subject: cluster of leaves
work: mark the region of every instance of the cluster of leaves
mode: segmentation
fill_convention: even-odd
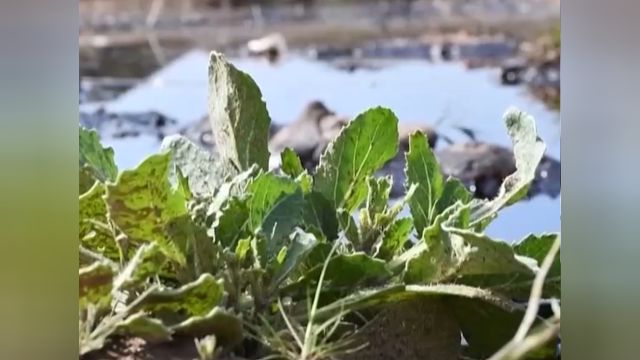
[[[469,355],[488,356],[511,338],[525,310],[513,300],[526,299],[540,263],[555,240],[556,234],[533,235],[514,245],[488,238],[482,232],[501,209],[519,200],[525,193],[546,147],[537,137],[533,118],[513,109],[505,114],[506,127],[513,141],[518,170],[504,181],[499,195],[491,201],[476,200],[455,178],[444,179],[423,133],[412,134],[406,156],[406,197],[390,205],[391,178],[374,178],[374,173],[395,156],[398,146],[397,118],[388,108],[369,109],[352,120],[328,147],[313,174],[305,171],[293,150],[283,151],[280,170],[269,172],[267,142],[270,119],[258,88],[250,77],[235,68],[215,52],[210,60],[210,117],[217,145],[215,154],[202,150],[181,135],[166,138],[159,153],[146,158],[134,169],[117,172],[112,150],[101,147],[96,133],[80,128],[80,268],[79,272],[80,354],[101,348],[109,337],[117,335],[142,337],[150,342],[167,341],[176,336],[204,337],[197,349],[251,353],[245,345],[265,320],[276,333],[292,321],[316,323],[354,311],[370,310],[408,299],[443,298],[469,344]],[[544,297],[560,297],[560,263],[556,259],[544,287]],[[307,310],[310,289],[317,288],[311,316]],[[411,217],[399,216],[408,207]]]

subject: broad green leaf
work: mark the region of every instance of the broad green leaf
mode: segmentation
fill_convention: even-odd
[[[448,281],[485,288],[492,288],[503,293],[513,295],[520,294],[522,287],[521,283],[531,281],[535,274],[530,262],[516,255],[511,247],[505,242],[493,240],[484,235],[475,233],[471,231],[448,227],[445,222],[449,222],[460,214],[461,206],[448,220],[446,212],[437,217],[435,223],[424,231],[421,243],[406,253],[416,254],[407,260],[404,276],[404,281],[411,283],[427,283]]]
[[[458,297],[452,297],[447,300],[448,307],[457,319],[464,336],[468,343],[468,347],[464,351],[464,355],[477,359],[487,359],[513,338],[522,320],[525,308],[521,307],[509,310],[491,303]],[[555,358],[555,343],[553,341],[527,354],[526,359],[550,359]],[[534,323],[534,327],[544,321],[537,319]]]
[[[79,240],[81,245],[88,250],[102,255],[111,260],[116,261],[120,261],[120,251],[111,231],[107,228],[108,224],[106,204],[104,198],[105,186],[97,181],[90,190],[79,197]],[[105,224],[102,226],[97,224]]]
[[[89,167],[80,167],[79,170],[79,194],[83,194],[87,192],[97,181],[92,174]]]
[[[458,272],[458,275],[499,274],[517,274],[522,273],[530,276],[534,276],[534,270],[525,262],[519,259],[510,245],[503,241],[494,240],[485,235],[466,230],[456,229],[446,229],[452,236],[461,238],[465,246],[471,248],[471,253]]]
[[[259,88],[249,75],[237,69],[225,59],[223,55],[213,51],[210,56],[209,69],[209,94],[208,99],[209,119],[215,140],[217,152],[221,155],[221,160],[234,168],[239,172],[248,169],[255,164],[263,170],[267,170],[269,154],[267,143],[269,135],[270,118]]]
[[[518,255],[526,256],[530,258],[535,259],[538,263],[539,266],[546,257],[552,246],[558,237],[558,233],[545,233],[547,234],[535,235],[531,234],[522,240],[512,246],[514,250]],[[550,274],[554,271],[560,271],[560,256],[558,255],[555,259],[551,268],[548,274]]]
[[[213,237],[208,234],[208,221],[196,220],[190,216],[194,214],[188,214],[179,217],[173,218],[166,226],[167,235],[184,255],[186,262],[185,266],[179,267],[177,274],[174,270],[174,275],[181,281],[189,281],[194,279],[200,274],[208,272],[212,274],[215,270],[217,262],[217,255],[216,248]]]
[[[265,216],[260,228],[268,240],[267,244],[267,260],[271,260],[276,253],[285,243],[292,231],[303,222],[305,202],[301,192],[297,191],[296,193],[283,196],[277,201]]]
[[[457,272],[462,264],[467,260],[472,249],[464,244],[460,238],[452,238],[449,233],[443,229],[443,224],[452,218],[457,216],[461,210],[459,206],[453,206],[437,216],[432,224],[423,231],[419,242],[392,262],[405,266],[403,277],[404,281],[411,284],[426,283],[435,283],[451,277]],[[391,265],[395,268],[395,264]]]
[[[131,242],[136,243],[152,242],[158,244],[167,257],[181,264],[185,263],[184,255],[177,246],[167,234],[167,227],[174,219],[187,214],[186,203],[183,192],[172,189],[168,180],[170,154],[166,153],[149,156],[136,169],[123,171],[118,177],[116,184],[107,184],[106,200],[109,216],[128,237]]]
[[[378,107],[366,111],[359,115],[344,128],[335,140],[331,142],[323,154],[314,176],[314,190],[319,191],[333,203],[335,208],[343,208],[350,212],[357,208],[366,196],[366,179],[393,157],[397,150],[398,141],[397,118],[390,110]]]
[[[90,304],[99,308],[106,307],[110,304],[114,273],[114,269],[107,263],[97,262],[93,264],[79,269],[79,304],[80,308],[85,308]]]
[[[528,257],[536,260],[539,267],[559,235],[557,234],[543,234],[541,235],[530,235],[513,246],[515,253],[519,255]],[[544,286],[543,297],[555,297],[559,298],[561,295],[561,263],[560,252],[558,252],[546,277]]]
[[[113,148],[104,148],[101,144],[96,130],[89,130],[79,127],[79,165],[81,169],[85,169],[84,176],[89,175],[93,177],[94,181],[97,180],[103,183],[115,180],[118,173],[114,160]],[[83,175],[81,171],[81,180]]]
[[[306,255],[302,263],[301,262],[297,268],[296,267],[290,276],[290,279],[297,281],[304,277],[308,273],[313,269],[319,266],[321,267],[323,265],[330,254],[334,244],[327,242],[323,242],[316,237],[317,240],[315,244],[311,249]]]
[[[504,180],[497,196],[492,201],[474,201],[471,213],[471,224],[475,226],[479,225],[486,226],[499,210],[516,202],[526,195],[530,183],[534,180],[537,168],[544,154],[546,147],[544,143],[537,135],[534,119],[529,115],[515,109],[509,109],[505,114],[504,119],[508,132],[512,140],[516,166],[516,171]]]
[[[516,304],[507,299],[503,298],[483,289],[463,285],[451,284],[437,284],[433,285],[389,285],[378,288],[356,291],[351,294],[323,307],[318,309],[316,313],[316,319],[323,319],[334,315],[340,312],[351,311],[356,311],[372,307],[414,299],[421,297],[452,297],[467,298],[491,304],[496,307],[508,312],[518,311],[520,307]]]
[[[213,234],[209,234],[213,227],[214,216],[208,213],[210,202],[209,198],[198,196],[187,201],[186,205],[188,213],[174,218],[170,220],[166,227],[166,231],[167,235],[185,256],[186,264],[173,272],[174,277],[183,282],[193,280],[199,275],[207,272],[211,273],[215,271],[217,260],[217,253]],[[185,181],[178,181],[176,192],[181,194],[181,198],[190,198],[188,186]],[[180,170],[178,169],[177,173],[180,177]]]
[[[215,242],[224,247],[230,247],[242,238],[247,234],[247,226],[249,223],[249,209],[246,200],[234,197],[230,199],[218,213],[213,225],[214,231]]]
[[[340,229],[344,234],[347,240],[353,244],[360,244],[360,236],[358,228],[354,219],[349,212],[344,209],[338,209],[337,213],[338,215],[338,222]]]
[[[152,318],[143,313],[137,313],[130,316],[118,324],[115,333],[124,336],[132,336],[141,338],[150,343],[156,343],[168,341],[172,340],[172,331],[167,327],[158,319]]]
[[[403,250],[405,245],[409,239],[410,234],[413,228],[413,222],[411,218],[402,218],[394,221],[383,234],[380,242],[376,246],[375,256],[382,259],[389,259],[391,258]]]
[[[449,309],[458,321],[468,346],[465,350],[465,354],[475,359],[485,359],[489,357],[496,351],[505,344],[510,341],[515,334],[524,314],[524,310],[514,306],[510,309],[487,302],[461,297],[449,297],[446,302]]]
[[[443,180],[438,163],[427,142],[425,135],[420,132],[416,132],[410,135],[409,142],[409,151],[406,155],[405,180],[405,187],[408,189],[410,185],[417,184],[417,187],[412,197],[408,202],[414,222],[414,226],[418,234],[422,234],[423,230],[431,225],[436,215],[436,204],[443,192]]]
[[[304,221],[303,225],[308,231],[316,233],[316,236],[321,236],[330,241],[335,240],[338,236],[338,223],[336,210],[333,207],[332,203],[321,194],[316,192],[312,192],[304,195],[305,202],[303,212],[303,217]]]
[[[258,175],[260,171],[256,166],[252,166],[251,168],[240,173],[234,176],[227,176],[225,181],[218,189],[214,197],[213,202],[209,205],[208,214],[213,214],[221,209],[229,199],[233,197],[244,198],[245,192],[246,194],[248,184]]]
[[[292,235],[292,239],[291,243],[287,248],[284,260],[277,268],[274,273],[271,288],[273,291],[279,286],[304,259],[307,254],[312,250],[317,243],[316,237],[312,234],[299,231]]]
[[[325,274],[324,281],[326,285],[332,288],[351,288],[359,284],[365,284],[373,280],[380,280],[389,278],[391,274],[386,265],[385,261],[373,258],[363,253],[353,253],[351,254],[341,254],[336,256],[330,260]],[[316,283],[322,270],[323,264],[317,264],[319,265],[309,271],[299,283]]]
[[[257,230],[263,223],[265,219],[276,204],[280,201],[287,195],[293,194],[297,190],[297,185],[291,178],[279,176],[269,172],[260,174],[249,183],[247,190],[251,195],[249,202],[249,218],[252,229]]]
[[[211,152],[204,149],[193,143],[187,138],[181,135],[171,135],[163,140],[160,149],[161,152],[170,151],[173,166],[170,170],[170,178],[177,179],[180,172],[187,179],[190,192],[199,196],[212,196],[223,181],[225,177],[222,166],[219,165],[216,155]]]
[[[296,226],[302,224],[304,213],[304,198],[297,184],[291,178],[279,176],[272,173],[263,173],[254,179],[247,187],[251,195],[249,202],[249,221],[253,231],[263,233],[267,241],[263,244],[266,254],[259,254],[264,260],[269,261],[273,258]]]
[[[158,289],[150,292],[143,296],[134,310],[141,310],[153,312],[159,316],[166,316],[170,319],[177,317],[204,316],[220,303],[223,295],[223,282],[214,278],[211,274],[203,274],[195,281],[187,284],[175,289]]]
[[[392,260],[390,264],[391,268],[395,270],[399,267],[404,267],[404,280],[409,283],[428,283],[437,282],[450,277],[458,271],[461,263],[467,259],[468,253],[471,249],[467,247],[458,239],[452,239],[449,233],[445,231],[443,227],[450,226],[465,228],[468,224],[468,205],[457,202],[436,216],[433,224],[424,230],[420,239],[415,245]]]
[[[472,194],[468,190],[458,179],[452,178],[448,178],[445,182],[443,188],[442,193],[440,197],[436,202],[435,207],[435,214],[437,215],[443,212],[448,208],[454,204],[459,201],[465,204],[472,200]]]
[[[457,269],[455,282],[484,288],[488,288],[500,293],[522,300],[528,299],[531,284],[535,276],[536,269],[529,259],[516,255],[512,247],[505,242],[493,240],[485,235],[479,234],[467,230],[450,229],[446,230],[451,234],[452,243],[462,244],[469,252],[461,265]]]
[[[286,174],[293,178],[295,178],[302,174],[305,171],[297,154],[293,150],[289,148],[285,148],[281,154],[281,170]]]
[[[166,258],[157,244],[153,243],[141,245],[123,270],[118,275],[114,281],[114,289],[123,290],[132,286],[136,286],[147,280],[148,278],[158,274],[166,262]]]
[[[194,337],[201,337],[213,334],[223,347],[232,348],[240,343],[243,339],[243,325],[241,320],[236,316],[219,307],[215,307],[206,314],[199,316],[194,316],[182,322],[171,327],[171,329],[176,335],[180,335]]]

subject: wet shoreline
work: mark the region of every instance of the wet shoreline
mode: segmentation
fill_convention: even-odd
[[[479,142],[510,149],[511,145],[501,119],[508,106],[515,106],[532,114],[537,120],[538,132],[547,145],[547,154],[552,160],[560,157],[558,114],[550,110],[527,92],[524,86],[501,86],[499,69],[469,69],[462,63],[442,63],[411,60],[377,62],[375,69],[360,68],[352,72],[342,70],[327,62],[291,55],[275,65],[269,64],[265,59],[240,57],[230,59],[238,68],[249,73],[260,86],[274,125],[274,133],[280,128],[287,126],[300,115],[305,105],[314,100],[320,100],[339,117],[351,118],[369,107],[384,106],[393,110],[402,124],[419,124],[433,128],[443,137],[434,146],[438,154],[449,147],[472,142],[459,128],[471,129]],[[134,167],[147,155],[157,151],[162,137],[176,132],[184,134],[205,146],[209,139],[201,137],[208,131],[206,111],[208,51],[194,50],[154,74],[142,83],[113,100],[103,104],[102,123],[99,131],[105,145],[114,147],[117,164],[122,169]],[[553,194],[536,196],[520,204],[488,230],[489,234],[513,241],[535,231],[557,231],[559,227],[559,199],[552,196],[559,188],[559,170],[548,188]],[[80,104],[81,111],[86,115],[81,122],[96,125],[94,113],[102,106],[96,104]],[[395,161],[389,164],[391,174],[402,175],[403,163]],[[523,227],[510,226],[525,219],[532,224]],[[402,178],[396,176],[393,182],[401,188]],[[559,163],[551,162],[552,168],[559,168]],[[138,116],[137,121],[128,121],[132,116]],[[453,145],[449,145],[445,137],[450,139]]]
[[[480,196],[491,196],[503,175],[512,169],[508,159],[511,145],[501,120],[503,112],[512,105],[530,113],[536,118],[540,135],[547,144],[548,161],[539,169],[539,177],[549,177],[534,185],[533,191],[547,195],[535,196],[510,210],[487,231],[494,236],[514,241],[530,232],[559,230],[560,152],[559,113],[539,99],[559,94],[559,83],[554,83],[556,68],[544,68],[546,57],[529,56],[523,49],[537,46],[536,39],[558,23],[559,8],[553,0],[532,0],[517,3],[507,0],[469,2],[470,6],[452,5],[449,14],[423,11],[438,1],[417,1],[419,11],[408,15],[388,10],[385,16],[382,0],[361,19],[348,21],[349,13],[329,17],[331,6],[302,21],[305,13],[261,14],[272,19],[259,23],[257,14],[240,10],[216,27],[206,21],[183,18],[175,8],[172,20],[159,20],[152,26],[143,25],[129,13],[130,24],[122,28],[118,15],[100,26],[87,25],[80,34],[81,53],[81,124],[98,130],[105,144],[115,148],[116,161],[121,169],[135,167],[146,155],[157,151],[162,137],[179,132],[205,147],[210,146],[211,138],[206,116],[207,62],[209,49],[223,51],[237,67],[251,75],[261,89],[272,119],[273,135],[290,125],[310,102],[320,100],[339,117],[349,119],[371,106],[385,106],[394,111],[402,124],[417,124],[433,128],[440,138],[434,148],[450,175],[466,178],[466,184]],[[250,57],[247,40],[258,38],[276,31],[287,41],[279,59],[272,63],[263,58]],[[382,174],[393,175],[398,192],[402,191],[402,159],[388,163]],[[519,7],[544,4],[534,16],[513,14]],[[310,168],[323,146],[315,144],[308,160]],[[483,12],[482,6],[496,7],[503,12]],[[470,139],[460,128],[472,131],[477,140]],[[511,64],[518,78],[508,79]],[[530,223],[525,227],[511,226],[523,221]],[[357,6],[352,15],[365,10]],[[475,173],[467,169],[486,169]],[[506,165],[496,170],[495,164]],[[186,19],[191,23],[180,25]]]

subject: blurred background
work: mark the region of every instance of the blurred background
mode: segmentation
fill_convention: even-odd
[[[529,199],[504,210],[486,232],[509,242],[518,240],[531,232],[560,231],[560,25],[560,0],[132,0],[79,0],[80,124],[98,130],[103,143],[114,148],[119,168],[131,168],[159,148],[163,136],[181,132],[206,149],[213,148],[207,116],[207,69],[210,50],[223,52],[235,66],[251,75],[260,87],[272,119],[272,167],[277,167],[278,154],[286,145],[296,150],[307,167],[312,169],[325,145],[347,121],[371,106],[384,106],[393,110],[400,120],[401,138],[417,128],[427,132],[445,174],[460,178],[477,197],[492,197],[503,178],[515,170],[511,147],[501,115],[512,105],[535,116],[539,135],[547,143],[547,152],[529,193]],[[393,176],[398,195],[402,192],[403,162],[402,155],[390,162],[381,173]]]

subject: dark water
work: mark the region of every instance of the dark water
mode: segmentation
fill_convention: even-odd
[[[249,73],[260,87],[273,121],[282,124],[293,120],[307,103],[313,100],[321,100],[338,114],[354,116],[369,107],[384,106],[393,110],[401,121],[422,122],[436,126],[438,130],[454,140],[464,141],[465,137],[453,127],[463,126],[476,130],[478,140],[509,146],[510,142],[502,121],[502,115],[508,107],[515,106],[531,114],[536,118],[539,136],[547,143],[547,155],[560,159],[560,136],[559,115],[529,95],[525,88],[500,86],[498,69],[467,70],[461,63],[430,63],[419,60],[409,60],[380,63],[374,70],[358,70],[352,73],[339,70],[326,63],[313,61],[300,57],[288,57],[274,67],[261,59],[230,59],[237,67]],[[145,83],[127,92],[105,106],[107,110],[117,112],[156,111],[176,119],[184,125],[202,118],[206,113],[207,73],[208,52],[195,50],[186,54],[148,79]],[[560,230],[560,198],[554,199],[541,195],[504,210],[486,232],[491,235],[510,242],[520,239],[527,234]],[[105,144],[114,147],[119,168],[132,168],[147,155],[157,150],[160,143],[156,137],[142,135],[134,139],[102,139]],[[89,110],[96,104],[83,104],[81,108]]]

